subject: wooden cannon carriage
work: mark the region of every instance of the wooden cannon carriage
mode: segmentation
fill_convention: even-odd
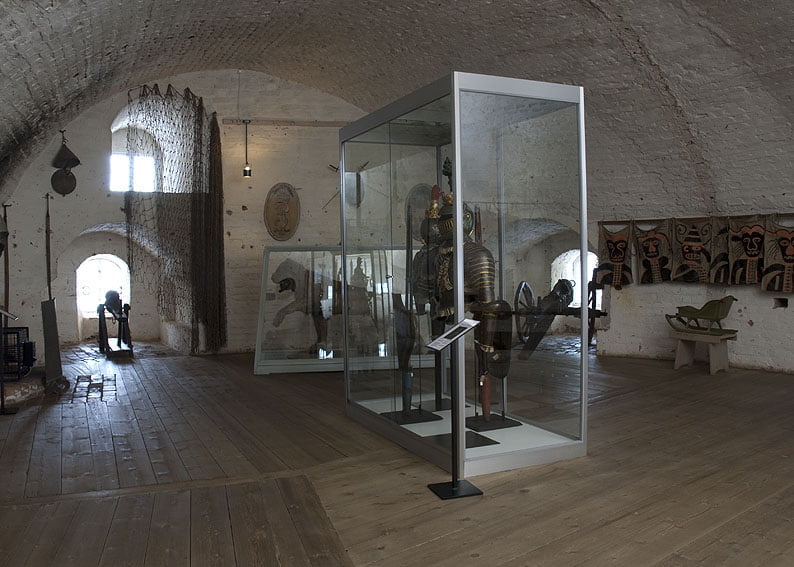
[[[530,284],[525,281],[520,282],[515,293],[514,310],[515,325],[518,339],[524,345],[518,359],[526,360],[532,354],[547,332],[557,315],[581,317],[581,309],[577,307],[570,307],[574,294],[573,290],[574,284],[569,280],[560,278],[548,295],[536,299]],[[607,315],[607,312],[595,308],[596,304],[596,292],[599,286],[592,281],[588,286],[588,342],[592,341],[596,319]]]

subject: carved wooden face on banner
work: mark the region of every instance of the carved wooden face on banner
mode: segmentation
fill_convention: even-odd
[[[644,256],[649,259],[653,259],[658,258],[661,254],[663,249],[666,249],[667,245],[667,239],[666,235],[658,233],[652,229],[643,237],[639,237],[640,242],[644,252]]]
[[[700,264],[703,252],[703,247],[701,242],[697,241],[685,242],[682,246],[682,253],[687,263],[691,265],[698,265]]]
[[[757,224],[753,226],[747,226],[740,229],[739,234],[734,237],[740,239],[745,255],[749,258],[757,258],[762,254],[764,247],[764,239],[765,229]]]
[[[628,245],[628,241],[625,235],[619,233],[612,235],[606,235],[605,239],[610,262],[612,263],[621,264],[625,262]]]
[[[599,231],[599,255],[602,260],[594,273],[594,282],[601,284],[611,285],[618,290],[623,286],[633,282],[629,257],[629,244],[633,238],[631,224],[616,232],[612,232],[602,226]]]
[[[794,264],[794,231],[781,229],[773,233],[781,255],[785,264]]]
[[[704,235],[702,229],[706,227],[699,227],[692,225],[681,243],[681,251],[685,263],[691,266],[701,266],[710,262],[711,255],[708,249],[704,244],[704,237],[708,239],[708,234]]]

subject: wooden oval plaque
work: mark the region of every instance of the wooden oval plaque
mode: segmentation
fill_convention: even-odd
[[[275,240],[282,241],[289,240],[295,233],[298,227],[300,219],[300,202],[299,197],[294,187],[287,183],[277,183],[270,190],[266,199],[264,210],[264,219],[268,232]]]

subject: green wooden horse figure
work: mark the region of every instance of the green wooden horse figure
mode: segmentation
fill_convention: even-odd
[[[738,300],[734,296],[730,295],[717,300],[707,301],[700,309],[693,306],[677,306],[677,313],[673,315],[666,314],[665,318],[672,328],[677,331],[701,333],[719,335],[737,333],[735,329],[723,329],[721,322],[729,313],[733,303]]]

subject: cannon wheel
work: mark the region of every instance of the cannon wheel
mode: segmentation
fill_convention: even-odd
[[[529,315],[536,308],[535,303],[533,290],[527,281],[521,281],[516,290],[514,305],[514,315],[517,335],[522,344],[528,341],[530,329]]]

